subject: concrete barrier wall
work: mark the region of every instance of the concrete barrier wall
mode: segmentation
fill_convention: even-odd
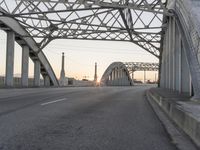
[[[21,78],[19,77],[14,77],[14,87],[21,87]],[[34,79],[33,78],[29,78],[28,81],[29,88],[30,87],[34,87]],[[0,87],[4,87],[5,79],[6,78],[1,76],[0,79]],[[40,80],[41,86],[44,86],[44,80],[42,79]]]
[[[175,98],[176,96],[169,97],[163,96],[158,94],[158,92],[152,90],[148,90],[150,91],[147,91],[147,96],[148,100],[156,102],[164,112],[168,115],[171,120],[189,136],[198,147],[200,147],[200,115],[199,117],[200,111],[200,104],[197,102],[193,102],[189,100],[189,98],[184,99],[182,98]]]

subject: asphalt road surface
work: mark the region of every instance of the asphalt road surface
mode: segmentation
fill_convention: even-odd
[[[150,87],[137,86],[133,87],[118,87],[74,88],[56,88],[24,89],[0,89],[0,150],[176,150],[175,146],[166,132],[162,124],[157,117],[145,98],[145,90]]]

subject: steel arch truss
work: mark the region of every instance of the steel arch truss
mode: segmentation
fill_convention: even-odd
[[[159,57],[160,51],[160,46],[163,24],[163,15],[170,15],[166,8],[166,0],[42,0],[0,0],[0,15],[11,17],[17,20],[21,25],[38,44],[41,50],[52,40],[57,39],[76,39],[99,40],[126,41],[133,42],[157,57]]]
[[[130,74],[127,68],[124,63],[120,62],[115,62],[111,63],[105,71],[101,78],[100,84],[104,86],[129,86],[133,85],[132,78],[131,80]]]
[[[131,73],[137,71],[158,71],[159,69],[159,64],[157,63],[153,63],[139,62],[126,62],[124,63],[127,68],[130,74]]]

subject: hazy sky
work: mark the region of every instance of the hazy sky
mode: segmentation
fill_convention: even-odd
[[[144,50],[132,43],[128,42],[120,42],[98,41],[74,40],[55,40],[50,43],[43,51],[48,59],[53,68],[57,76],[59,79],[61,67],[61,53],[65,51],[65,68],[66,76],[81,79],[85,76],[89,76],[86,78],[93,79],[94,77],[94,65],[96,61],[98,65],[98,78],[100,78],[105,70],[111,63],[116,61],[127,62],[158,62],[158,59]],[[5,32],[0,30],[0,75],[4,75],[5,73],[6,40],[6,36]],[[21,48],[16,42],[15,51],[15,59],[14,74],[18,75],[21,71]],[[33,63],[30,59],[29,64],[29,76],[33,76]],[[154,80],[155,76],[155,72],[147,72],[147,79]],[[135,78],[141,80],[143,79],[143,72],[135,72]]]

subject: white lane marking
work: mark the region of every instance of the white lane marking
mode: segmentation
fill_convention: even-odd
[[[64,99],[60,99],[48,102],[40,104],[42,106],[54,103],[62,101],[67,100],[67,98],[62,98]]]

